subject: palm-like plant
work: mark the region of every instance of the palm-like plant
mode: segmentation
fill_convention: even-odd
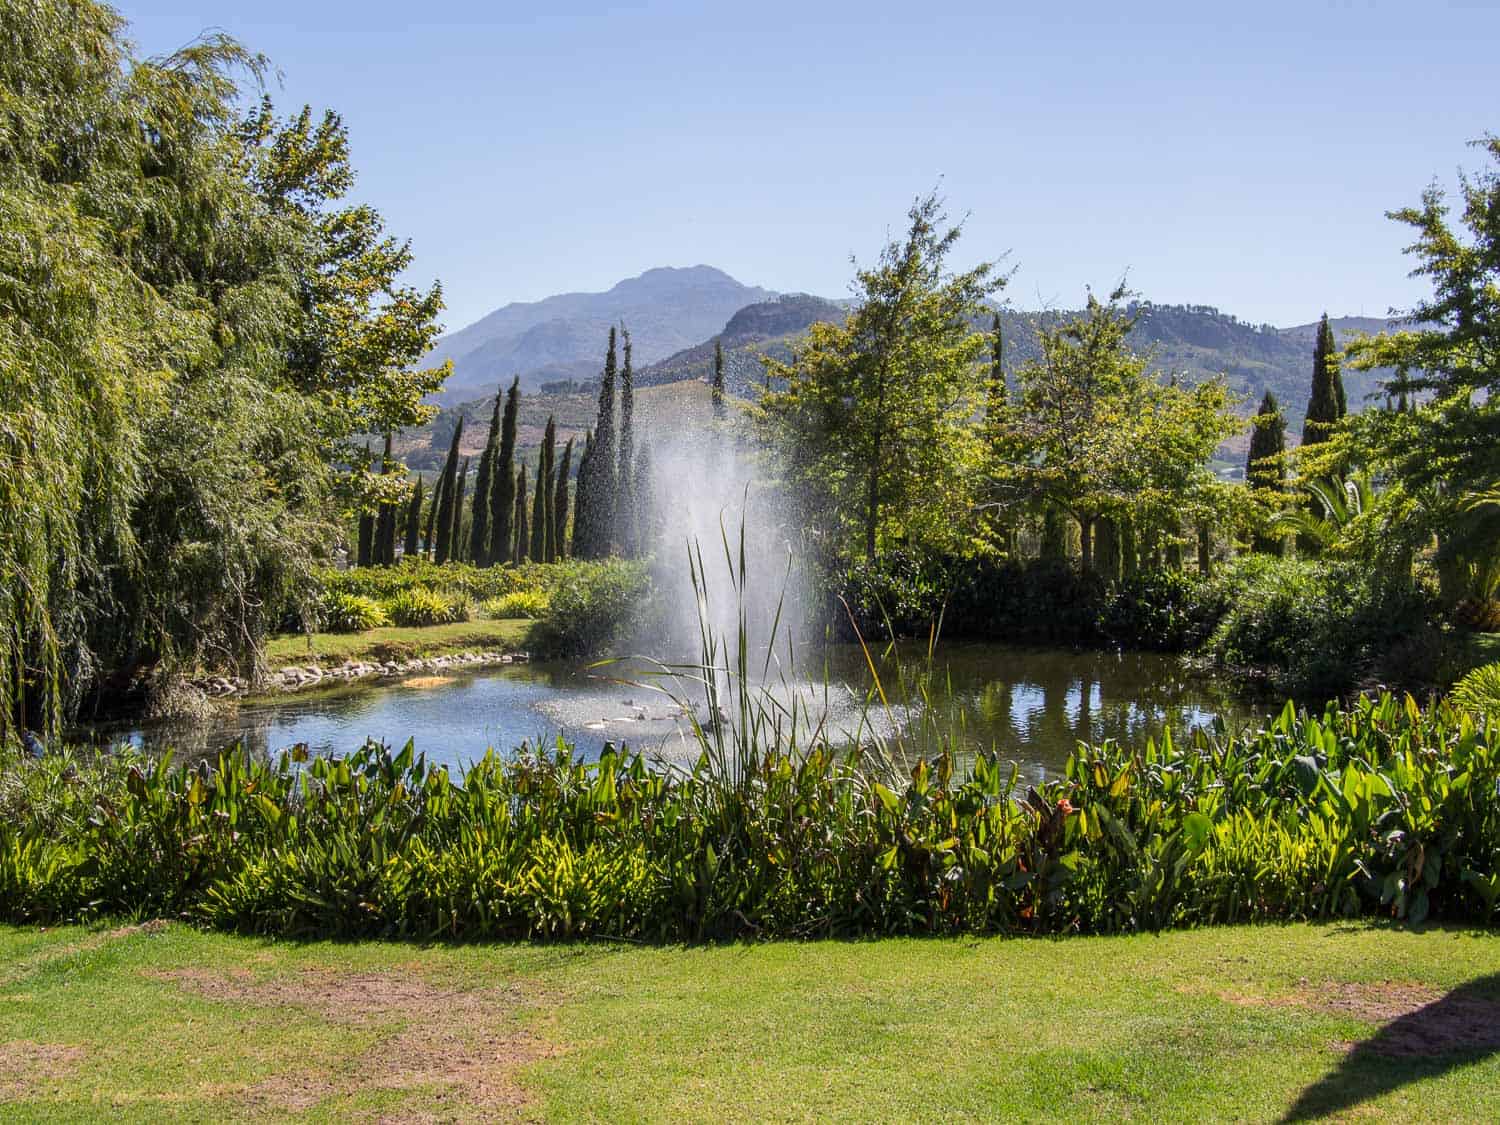
[[[1320,550],[1326,549],[1339,540],[1360,517],[1374,508],[1375,494],[1370,475],[1362,470],[1343,478],[1332,477],[1304,482],[1303,487],[1312,504],[1276,513],[1272,520],[1272,527],[1293,532]]]

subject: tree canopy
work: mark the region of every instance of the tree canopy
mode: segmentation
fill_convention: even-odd
[[[55,728],[105,671],[130,665],[188,669],[206,660],[253,670],[263,634],[327,544],[336,495],[367,510],[402,496],[404,474],[379,474],[354,458],[355,438],[420,420],[422,396],[440,385],[445,371],[411,369],[433,340],[442,294],[397,285],[411,249],[386,235],[377,211],[338,204],[353,182],[345,130],[336,115],[302,111],[283,122],[264,98],[242,113],[240,81],[258,84],[267,63],[224,36],[209,36],[161,60],[132,58],[117,14],[89,0],[3,0],[0,11],[0,204],[8,229],[0,253],[0,738],[24,725]]]
[[[884,537],[911,533],[935,541],[951,537],[971,505],[971,468],[979,451],[971,420],[984,395],[979,365],[990,339],[974,326],[986,312],[984,301],[1006,284],[993,261],[956,274],[946,264],[962,230],[948,224],[938,197],[933,193],[911,205],[905,236],[886,245],[874,265],[856,272],[856,304],[844,324],[813,324],[806,342],[787,362],[767,360],[768,385],[780,379],[785,388],[768,390],[760,399],[760,418],[796,493],[840,529],[858,529],[866,556],[873,556]]]

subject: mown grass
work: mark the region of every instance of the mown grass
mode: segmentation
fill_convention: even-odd
[[[1442,995],[1471,982],[1500,1012],[1500,934],[1448,930],[1409,931],[1369,926],[1241,927],[1112,938],[864,941],[684,947],[283,943],[209,934],[173,924],[162,931],[0,928],[0,1104],[7,1120],[134,1120],[307,1116],[326,1121],[429,1112],[444,1120],[516,1116],[550,1120],[972,1120],[1019,1119],[1266,1120],[1339,1111],[1380,1119],[1489,1120],[1500,1118],[1500,1052],[1477,1049],[1388,1057],[1349,1045],[1380,1041],[1380,1022],[1319,1001],[1352,984],[1372,995]],[[365,1017],[287,998],[288,982],[336,979],[340,973],[382,986],[477,990],[498,998],[480,1016],[452,1001]],[[502,1060],[453,1084],[429,1072],[393,1082],[426,1042],[438,1048],[453,1034],[478,1045],[475,1057]],[[72,1049],[51,1071],[23,1065],[38,1043]],[[230,996],[214,998],[213,980],[231,981]]]
[[[319,633],[313,634],[288,634],[274,637],[267,643],[266,660],[272,669],[307,663],[338,664],[348,660],[386,660],[436,656],[480,649],[514,650],[523,647],[534,621],[521,619],[481,620],[425,627],[384,627],[352,634]]]

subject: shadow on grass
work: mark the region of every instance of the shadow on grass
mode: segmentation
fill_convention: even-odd
[[[1500,972],[1471,980],[1435,1000],[1398,1015],[1369,1038],[1354,1045],[1336,1069],[1305,1090],[1281,1120],[1291,1122],[1317,1119],[1345,1110],[1409,1084],[1446,1073],[1500,1053]]]

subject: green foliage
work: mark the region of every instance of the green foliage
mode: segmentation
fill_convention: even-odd
[[[353,180],[344,126],[333,113],[316,120],[308,109],[280,122],[264,100],[245,114],[236,75],[259,84],[267,64],[222,35],[210,35],[163,59],[132,58],[115,12],[94,2],[0,3],[0,207],[7,237],[0,241],[0,654],[0,741],[21,725],[56,728],[104,672],[153,661],[169,674],[206,663],[254,673],[264,636],[304,581],[349,506],[372,511],[397,497],[360,465],[337,490],[335,467],[355,462],[351,438],[423,421],[422,397],[440,385],[444,372],[410,370],[435,337],[441,296],[396,285],[411,259],[408,247],[385,236],[377,211],[340,202]]]
[[[335,633],[354,633],[382,627],[392,623],[384,607],[374,599],[356,594],[334,592],[326,595],[322,602],[320,615],[322,627],[325,631]]]
[[[1484,715],[1493,720],[1500,721],[1500,662],[1494,662],[1474,669],[1465,675],[1452,689],[1451,698],[1455,705]]]
[[[1134,352],[1126,341],[1137,315],[1121,306],[1128,293],[1121,285],[1103,303],[1090,294],[1086,313],[1041,333],[1042,358],[1023,365],[1017,373],[1017,394],[988,420],[993,500],[1006,510],[1043,504],[1048,512],[1065,512],[1080,523],[1084,568],[1093,568],[1092,536],[1099,519],[1123,515],[1166,531],[1187,515],[1199,516],[1213,507],[1213,478],[1206,465],[1215,448],[1242,425],[1229,411],[1233,401],[1222,378],[1188,388],[1150,374],[1148,357]]]
[[[253,761],[235,753],[197,767],[124,758],[8,758],[0,772],[0,914],[15,921],[47,922],[112,913],[186,915],[212,926],[285,935],[495,938],[603,935],[661,940],[866,934],[1127,932],[1227,921],[1373,916],[1491,923],[1500,904],[1500,811],[1493,798],[1500,772],[1494,728],[1445,703],[1423,713],[1411,700],[1385,696],[1317,714],[1287,708],[1263,730],[1247,734],[1199,733],[1190,741],[1078,747],[1059,778],[1021,793],[1014,771],[983,754],[962,774],[943,753],[890,776],[814,745],[795,750],[767,724],[724,769],[705,730],[705,754],[693,768],[663,774],[609,748],[597,763],[580,763],[564,745],[503,759],[488,754],[458,781],[413,752],[368,745],[345,759]]]
[[[1335,427],[1347,412],[1346,396],[1340,369],[1340,355],[1326,312],[1320,321],[1315,341],[1311,390],[1303,432],[1302,445],[1310,446],[1329,440]]]
[[[904,237],[885,246],[875,266],[857,271],[857,305],[843,323],[814,323],[804,346],[787,362],[767,360],[768,388],[758,404],[763,433],[777,450],[794,495],[810,506],[809,526],[826,528],[828,554],[837,554],[856,541],[869,559],[881,544],[903,533],[925,544],[951,545],[969,510],[978,442],[970,421],[983,396],[978,364],[989,340],[971,325],[1005,281],[988,262],[956,275],[946,265],[961,228],[947,226],[939,199],[931,195],[912,204]],[[785,390],[770,390],[770,380],[783,380]]]
[[[572,657],[605,652],[645,621],[652,610],[652,591],[648,572],[641,562],[609,559],[586,567],[574,564],[558,568],[563,572],[551,588],[548,611],[531,635],[538,650],[548,656]]]
[[[485,601],[483,607],[485,615],[493,619],[537,619],[545,616],[550,608],[550,598],[546,592],[539,590],[519,590],[508,594]]]
[[[470,618],[470,604],[466,596],[460,593],[443,595],[421,586],[414,586],[394,594],[384,605],[393,624],[404,627],[441,625],[466,621]]]
[[[1384,388],[1406,408],[1365,411],[1353,419],[1346,450],[1380,476],[1391,480],[1410,502],[1392,513],[1390,522],[1401,536],[1413,541],[1437,533],[1444,541],[1444,555],[1455,564],[1492,557],[1500,540],[1500,521],[1470,522],[1462,517],[1468,499],[1500,488],[1500,310],[1500,137],[1489,136],[1476,143],[1492,164],[1477,176],[1461,176],[1458,222],[1451,221],[1449,203],[1436,183],[1423,192],[1420,205],[1391,212],[1390,217],[1414,230],[1414,240],[1406,251],[1417,260],[1413,273],[1431,280],[1434,292],[1409,311],[1409,329],[1356,340],[1348,349],[1355,367],[1366,370],[1382,367],[1396,371]]]
[[[1221,664],[1267,669],[1277,687],[1303,697],[1346,690],[1384,654],[1419,633],[1435,613],[1435,607],[1422,590],[1390,584],[1360,563],[1296,560],[1253,555],[1215,577],[1222,590],[1221,603],[1226,609],[1206,647]]]

